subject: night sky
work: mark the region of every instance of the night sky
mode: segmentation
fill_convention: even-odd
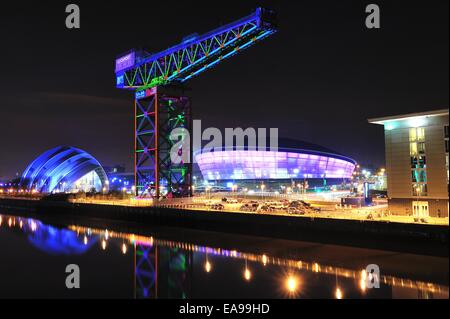
[[[279,32],[258,44],[190,81],[189,85],[193,90],[193,110],[195,119],[201,119],[204,127],[278,127],[282,136],[319,144],[349,156],[364,165],[384,165],[384,140],[382,127],[368,124],[367,118],[445,108],[449,105],[449,1],[291,1],[157,1],[69,1],[39,1],[2,4],[0,11],[0,65],[0,178],[9,178],[24,170],[28,163],[45,150],[63,144],[83,148],[105,165],[125,164],[130,171],[133,155],[133,93],[115,88],[114,63],[116,56],[132,48],[141,47],[157,52],[181,41],[183,37],[195,32],[203,33],[249,14],[259,5],[276,9],[279,14]],[[365,6],[372,2],[381,7],[381,30],[370,30],[365,27]],[[65,6],[70,3],[79,4],[81,11],[81,30],[70,30],[65,27]]]

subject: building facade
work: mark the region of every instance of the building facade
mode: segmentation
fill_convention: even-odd
[[[449,211],[449,194],[448,190],[449,172],[449,140],[448,136],[449,116],[448,109],[380,118],[370,119],[369,123],[384,125],[387,181],[389,210],[394,214],[409,215],[420,218],[427,217],[448,217]]]
[[[303,185],[314,187],[318,186],[323,187],[342,184],[352,179],[354,170],[357,163],[352,159],[322,146],[302,141],[279,138],[277,151],[272,150],[268,147],[249,150],[247,146],[243,147],[223,148],[212,152],[196,153],[195,158],[204,180],[225,185],[239,183],[243,188],[255,189],[262,186],[265,191],[281,191],[283,185],[292,185],[286,188],[299,188]]]
[[[21,178],[20,185],[24,189],[41,193],[56,193],[63,192],[67,193],[96,191],[97,192],[107,192],[109,188],[109,183],[108,178],[103,168],[97,160],[90,154],[80,149],[68,146],[59,146],[45,152],[36,158],[25,170]]]

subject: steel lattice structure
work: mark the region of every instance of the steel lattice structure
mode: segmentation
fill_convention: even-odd
[[[147,299],[162,298],[180,298],[184,299],[190,297],[191,291],[191,277],[193,261],[193,255],[191,251],[184,250],[176,248],[163,248],[143,243],[135,243],[134,248],[135,267],[134,272],[134,276],[135,298],[143,298]]]
[[[136,143],[135,148],[135,159],[136,193],[140,196],[150,195],[158,197],[162,188],[167,189],[170,193],[185,197],[191,196],[192,164],[183,162],[176,164],[171,161],[170,152],[175,143],[170,137],[170,133],[177,128],[183,128],[190,132],[192,126],[191,109],[191,101],[182,88],[158,87],[151,89],[147,96],[136,99],[135,106]],[[184,152],[180,148],[179,153]]]
[[[258,8],[253,14],[209,32],[201,36],[194,34],[184,39],[180,44],[155,54],[150,54],[144,51],[132,51],[116,60],[116,87],[122,89],[135,90],[136,129],[135,134],[135,175],[136,195],[160,197],[161,188],[166,188],[169,194],[180,196],[191,196],[191,180],[192,170],[190,165],[185,163],[174,165],[170,162],[170,150],[174,143],[169,138],[171,130],[175,128],[185,128],[189,131],[191,127],[191,104],[190,99],[183,90],[167,89],[168,86],[180,85],[189,79],[209,69],[276,32],[276,12],[266,9]]]
[[[135,244],[135,267],[134,271],[135,279],[135,298],[157,298],[158,294],[157,293],[158,286],[157,281],[158,275],[158,271],[157,267],[158,259],[157,254],[158,256],[157,248],[153,246],[142,245],[140,244]]]

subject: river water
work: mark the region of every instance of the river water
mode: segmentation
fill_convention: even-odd
[[[243,236],[174,229],[140,230],[136,234],[116,225],[110,228],[97,226],[103,221],[83,225],[55,224],[27,217],[13,216],[0,209],[0,298],[238,298],[448,298],[448,258],[415,255],[385,251]],[[365,269],[368,264],[375,264],[380,268],[379,288],[372,287]],[[66,285],[67,277],[76,274],[65,271],[68,265],[76,265],[79,270],[79,288],[69,289]]]

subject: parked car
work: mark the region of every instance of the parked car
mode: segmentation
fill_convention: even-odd
[[[311,204],[306,202],[302,200],[298,201],[305,206],[310,207],[311,207]]]
[[[274,204],[269,206],[271,211],[281,211],[285,210],[285,207],[282,205],[278,204]]]
[[[288,208],[288,212],[289,214],[304,215],[305,213],[305,211],[299,208],[291,207]]]
[[[224,209],[224,205],[220,203],[215,204],[211,205],[211,209],[218,210],[222,210]]]
[[[272,209],[269,205],[265,205],[265,204],[257,208],[257,211],[265,212],[269,212],[273,210]]]
[[[249,211],[253,211],[253,210],[252,206],[248,204],[245,204],[240,207],[240,211],[249,212]]]

